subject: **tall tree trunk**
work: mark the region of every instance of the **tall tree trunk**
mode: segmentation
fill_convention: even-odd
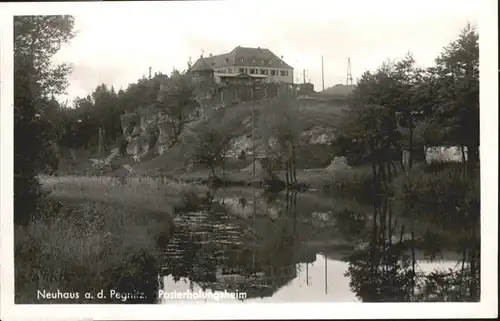
[[[463,288],[464,288],[463,284],[465,281],[464,271],[466,258],[466,249],[464,248],[462,252],[461,272],[461,280],[459,290],[460,296],[464,295],[463,294]]]
[[[286,186],[288,187],[290,184],[290,180],[288,178],[289,169],[288,166],[288,160],[287,160],[283,163],[285,163],[285,178]]]
[[[478,154],[479,150],[478,145],[473,142],[467,144],[467,153],[468,157],[467,162],[468,171],[469,173],[473,172],[476,168],[479,162],[479,156]]]
[[[296,161],[296,150],[295,145],[292,144],[292,158],[291,156],[292,167],[293,183],[296,184],[297,184],[297,179],[296,174],[297,176]]]
[[[462,163],[463,173],[462,178],[464,182],[467,178],[468,166],[468,162],[466,158],[465,147],[463,144],[460,146],[461,150]]]
[[[211,174],[214,179],[215,177],[215,166],[213,164],[209,164],[211,170]]]
[[[474,302],[477,298],[477,280],[476,275],[477,271],[476,250],[476,235],[475,231],[476,227],[474,226],[473,226],[472,230],[472,234],[471,245],[472,243],[470,254],[470,260],[471,282],[471,298]]]
[[[288,215],[290,211],[290,192],[288,189],[286,192],[286,207],[285,211]]]
[[[409,158],[408,165],[410,171],[412,169],[413,161],[413,121],[413,117],[410,112],[409,121],[409,128],[410,126],[409,133]]]
[[[297,215],[297,193],[294,193],[293,204],[293,221],[294,219],[293,228],[293,234],[295,238],[296,229]]]

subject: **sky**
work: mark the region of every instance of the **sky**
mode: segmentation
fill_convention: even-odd
[[[350,58],[352,75],[355,82],[365,70],[374,70],[386,60],[401,58],[408,52],[412,52],[418,64],[423,67],[430,66],[445,46],[456,38],[467,22],[477,25],[480,10],[478,1],[471,0],[373,1],[339,1],[335,0],[319,1],[258,1],[203,1],[88,3],[66,7],[75,18],[76,37],[68,44],[63,46],[54,58],[54,63],[65,62],[73,64],[73,72],[69,77],[68,100],[90,94],[99,83],[105,83],[118,89],[126,87],[148,72],[150,66],[154,72],[170,73],[174,67],[184,70],[190,57],[194,63],[204,51],[204,55],[225,53],[237,46],[268,48],[295,68],[294,77],[296,82],[302,82],[304,69],[306,74],[306,80],[312,82],[317,90],[322,89],[321,68],[321,55],[324,63],[324,88],[346,81],[348,56]]]

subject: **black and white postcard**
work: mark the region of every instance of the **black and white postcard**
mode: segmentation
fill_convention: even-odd
[[[381,1],[226,1],[84,2],[1,3],[1,10],[1,312],[4,320],[159,319],[388,318],[497,317],[498,56],[497,7],[495,0]]]

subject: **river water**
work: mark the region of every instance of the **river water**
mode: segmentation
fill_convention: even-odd
[[[195,297],[195,294],[204,291],[202,287],[196,284],[191,284],[189,278],[183,278],[176,282],[171,275],[163,277],[163,289],[165,293],[173,292],[182,293],[192,293],[191,297],[182,298],[184,302],[196,303],[203,302],[276,302],[290,303],[295,302],[359,302],[361,301],[350,288],[349,283],[349,278],[344,275],[348,268],[348,263],[342,261],[329,259],[323,254],[317,254],[314,262],[310,263],[300,263],[295,265],[296,275],[289,283],[280,288],[269,296],[248,298],[245,300],[231,299],[230,297],[225,298],[223,291],[217,291],[206,290],[210,293],[217,294],[213,296],[208,295]],[[418,263],[422,270],[429,273],[436,269],[444,269],[453,268],[457,262],[453,261],[424,262],[420,261]],[[180,302],[173,298],[164,297],[159,299],[162,304],[168,304]]]
[[[198,198],[186,202],[185,206],[178,209],[175,221],[175,231],[165,250],[165,265],[161,274],[159,289],[164,291],[157,301],[161,303],[221,301],[250,302],[260,301],[271,302],[391,302],[414,301],[424,298],[432,301],[435,296],[448,297],[453,285],[444,290],[429,286],[436,272],[443,271],[445,278],[451,278],[460,266],[460,256],[452,251],[442,251],[436,243],[431,260],[428,249],[419,248],[402,226],[403,219],[393,218],[392,231],[384,233],[385,241],[370,242],[373,223],[370,207],[313,193],[267,193],[261,190],[249,189],[216,191],[202,200]],[[235,297],[229,297],[227,293],[233,293]]]

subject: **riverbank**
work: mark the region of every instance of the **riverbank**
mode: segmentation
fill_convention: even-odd
[[[97,293],[101,290],[108,292],[112,289],[123,292],[141,291],[148,296],[139,302],[154,303],[157,286],[157,272],[164,263],[163,250],[173,232],[173,207],[182,200],[183,196],[190,191],[198,193],[203,192],[203,187],[169,182],[158,189],[149,179],[130,179],[127,183],[108,177],[79,177],[71,176],[57,177],[41,176],[40,180],[42,184],[42,190],[47,196],[40,205],[38,218],[25,227],[15,226],[15,276],[16,284],[15,299],[17,304],[58,303],[119,303],[119,300],[110,298],[97,301],[84,297],[85,292]],[[47,300],[36,296],[38,290],[54,293],[58,290],[65,293],[79,293],[79,298],[67,299],[62,298]]]
[[[97,302],[83,296],[85,292],[96,293],[102,289],[107,293],[112,289],[123,292],[142,291],[148,296],[142,303],[153,303],[157,286],[157,273],[165,263],[164,250],[169,241],[175,227],[172,221],[177,207],[190,203],[193,194],[202,198],[210,188],[200,185],[177,182],[171,180],[159,182],[156,178],[130,177],[126,179],[91,176],[40,176],[41,190],[46,196],[41,204],[38,218],[26,227],[15,227],[16,277],[16,303],[21,304],[54,303],[120,303],[110,298]],[[65,293],[79,293],[79,297],[69,300],[64,298],[47,300],[38,297],[36,292],[40,289],[52,293],[59,291]],[[247,197],[251,197],[251,192],[241,192]]]
[[[162,263],[162,246],[168,242],[172,227],[171,220],[168,213],[148,210],[130,204],[83,200],[58,200],[50,199],[45,202],[43,216],[25,227],[16,226],[15,231],[15,277],[16,283],[15,300],[16,304],[81,303],[112,303],[117,301],[110,298],[97,302],[83,296],[86,291],[95,294],[102,290],[108,293],[112,289],[132,290],[131,286],[137,286],[137,290],[147,293],[157,289],[151,285],[157,270]],[[54,293],[58,290],[64,293],[79,293],[79,298],[67,299],[44,299],[36,295],[38,290]]]
[[[162,181],[153,178],[135,177],[121,178],[89,176],[40,176],[42,191],[46,196],[40,207],[40,216],[26,227],[15,227],[16,278],[16,303],[71,303],[66,300],[43,300],[37,297],[37,289],[43,289],[48,292],[57,292],[80,293],[80,298],[72,300],[81,303],[97,303],[82,296],[84,292],[96,293],[101,290],[138,288],[149,295],[147,300],[154,300],[157,272],[164,263],[163,249],[169,241],[174,227],[172,222],[176,206],[189,202],[190,195],[203,196],[210,188],[199,184],[185,183],[190,179],[196,179],[196,173],[182,182],[170,180]],[[241,197],[252,198],[252,190],[236,187],[232,190]],[[308,200],[325,208],[334,203],[327,198]],[[310,227],[302,232],[306,234],[322,226],[320,219],[317,224],[305,223]],[[265,227],[263,237],[269,239],[269,230]],[[259,226],[267,226],[269,218],[265,218]],[[266,209],[258,216],[265,217],[269,215]],[[298,209],[302,213],[306,209],[299,204]],[[99,303],[118,302],[110,299]],[[262,203],[264,196],[259,194]],[[238,213],[231,213],[236,218]]]
[[[148,294],[147,300],[154,301],[158,271],[165,262],[163,250],[170,240],[174,228],[172,220],[179,205],[191,205],[193,199],[203,199],[211,188],[201,183],[208,178],[208,172],[196,172],[180,174],[175,179],[142,177],[97,177],[61,176],[57,177],[41,176],[42,190],[47,196],[40,208],[41,216],[27,227],[15,227],[16,277],[16,303],[69,303],[65,300],[41,302],[36,296],[37,289],[56,290],[81,293],[103,289],[120,289],[124,291],[137,288]],[[309,189],[317,189],[317,193],[299,193],[299,202],[293,190],[278,195],[259,189],[257,195],[257,219],[253,220],[252,198],[254,193],[253,189],[239,186],[221,189],[215,195],[216,205],[234,218],[239,216],[247,230],[260,236],[268,244],[279,244],[281,230],[296,231],[295,237],[305,244],[307,251],[317,252],[327,248],[343,248],[348,252],[365,243],[373,222],[373,205],[366,201],[370,194],[371,174],[368,168],[355,168],[348,170],[327,173],[323,171],[302,171],[297,176],[299,182],[308,182]],[[462,206],[457,202],[466,200],[469,207],[479,201],[478,185],[463,184],[456,168],[448,168],[427,172],[417,168],[406,176],[400,176],[394,183],[394,230],[405,234],[407,241],[411,219],[402,209],[405,195],[419,194],[418,223],[415,227],[416,241],[434,251],[437,242],[444,248],[455,249],[461,237],[471,232],[463,229]],[[247,180],[254,179],[251,173],[228,171],[223,178]],[[81,297],[78,302],[97,303]]]
[[[334,196],[344,196],[348,197],[359,196],[364,199],[371,197],[372,174],[371,169],[366,166],[346,168],[341,168],[334,170],[317,169],[297,170],[297,184],[288,186],[288,188],[304,191],[323,191]],[[262,188],[267,186],[274,190],[279,190],[286,189],[284,180],[285,172],[275,172],[280,181],[272,181],[266,178],[266,175],[258,171],[254,177],[251,171],[245,171],[234,169],[222,172],[218,177],[217,184],[228,187],[251,187]],[[158,173],[152,174],[132,173],[131,176],[135,176],[144,175],[154,180],[164,179],[177,182],[182,184],[209,185],[215,181],[209,179],[211,172],[207,169],[197,169],[192,171],[174,171],[162,174]]]

